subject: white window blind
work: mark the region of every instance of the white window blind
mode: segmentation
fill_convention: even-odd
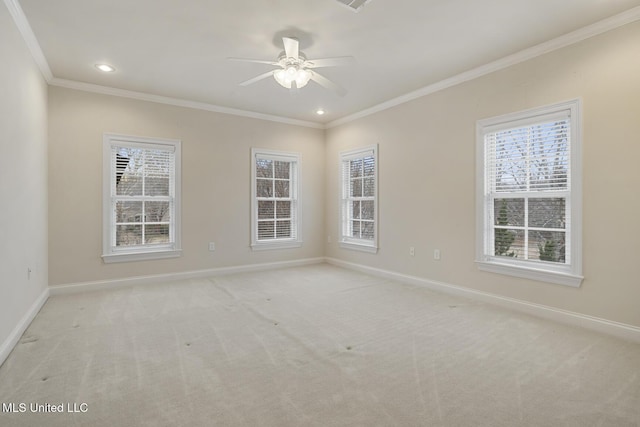
[[[175,142],[168,143],[144,142],[139,138],[107,135],[105,139],[105,153],[108,157],[106,168],[108,183],[105,212],[105,255],[134,254],[177,250],[177,231],[176,162],[177,146]]]
[[[493,224],[493,252],[495,256],[566,264],[570,262],[570,248],[566,243],[570,235],[570,218],[567,214],[570,210],[569,186],[571,169],[569,158],[570,122],[568,116],[561,119],[540,122],[525,126],[487,133],[484,138],[488,153],[487,166],[490,201],[487,205]]]
[[[525,112],[503,121],[496,117],[495,122],[480,126],[482,149],[483,188],[481,214],[484,219],[481,226],[483,231],[480,261],[507,263],[511,265],[567,273],[575,273],[580,261],[573,259],[579,243],[578,228],[571,222],[578,217],[576,210],[579,199],[573,189],[575,161],[573,150],[577,144],[575,134],[577,107],[565,104],[534,112],[529,115]]]
[[[252,175],[253,186],[252,209],[252,245],[253,249],[290,247],[300,246],[300,228],[298,182],[299,170],[299,155],[294,153],[283,153],[271,151],[254,149],[252,155],[253,160]]]
[[[377,155],[377,148],[373,146],[341,153],[340,159],[341,173],[341,245],[344,247],[376,252],[377,246]]]

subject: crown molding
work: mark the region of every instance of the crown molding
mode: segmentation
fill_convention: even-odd
[[[6,6],[25,42],[32,56],[40,70],[45,80],[50,83],[53,78],[53,74],[29,23],[18,1],[19,0],[3,0]]]
[[[462,73],[389,100],[361,111],[330,122],[325,125],[327,129],[335,127],[411,101],[416,99],[489,74],[571,45],[630,23],[640,20],[640,6],[639,6],[556,38]]]
[[[208,111],[269,121],[318,129],[326,129],[324,124],[300,120],[284,117],[225,107],[199,102],[113,88],[58,78],[54,77],[48,63],[33,31],[20,5],[18,0],[3,0],[41,73],[48,84],[56,86],[97,93],[134,99],[164,104]]]
[[[232,115],[287,124],[318,129],[325,129],[324,124],[261,113],[231,108],[200,102],[145,93],[121,89],[64,79],[54,78],[49,83],[50,85],[88,92],[127,98],[157,103],[175,106],[202,110]]]
[[[47,61],[22,9],[17,0],[3,0],[28,47],[44,78],[51,85],[85,91],[195,109],[221,113],[318,129],[329,129],[385,110],[409,102],[413,100],[486,75],[568,46],[636,21],[640,20],[640,6],[631,9],[582,28],[500,59],[437,82],[363,110],[324,124],[226,107],[210,104],[108,87],[63,79],[55,78],[52,73]]]

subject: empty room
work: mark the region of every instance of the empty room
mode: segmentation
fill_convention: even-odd
[[[381,0],[136,0],[4,0],[0,7],[0,394],[0,426],[640,426],[640,142],[640,0],[491,1]]]

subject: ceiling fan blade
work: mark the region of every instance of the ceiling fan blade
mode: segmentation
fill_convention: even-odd
[[[239,83],[240,86],[247,86],[261,80],[269,77],[273,75],[274,71],[274,70],[264,73],[259,75],[253,78],[243,82]]]
[[[321,59],[307,60],[305,64],[306,68],[316,68],[338,66],[342,66],[351,64],[355,62],[355,58],[351,56],[345,56],[343,57],[323,58]]]
[[[342,97],[342,96],[346,95],[347,91],[343,88],[330,80],[314,71],[311,74],[311,79],[313,80],[322,86],[328,89],[333,90],[337,94]]]
[[[244,58],[239,58],[229,57],[228,60],[235,61],[266,64],[271,65],[279,65],[277,62],[265,60],[261,60]]]
[[[292,58],[297,60],[299,57],[299,44],[298,40],[291,38],[283,37],[283,41],[285,52],[287,58]]]

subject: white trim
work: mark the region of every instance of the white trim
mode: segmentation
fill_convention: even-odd
[[[325,259],[321,257],[287,261],[268,263],[241,265],[183,272],[153,275],[139,276],[117,279],[74,283],[59,285],[49,286],[50,296],[73,294],[84,292],[107,290],[117,288],[144,285],[150,285],[173,281],[201,278],[220,276],[238,273],[245,273],[303,266],[324,263]]]
[[[477,268],[484,271],[579,288],[583,279],[582,272],[582,104],[581,97],[571,100],[483,119],[476,121],[476,260]],[[487,215],[487,202],[486,150],[485,135],[500,129],[537,121],[561,115],[569,118],[571,137],[569,144],[570,160],[569,205],[571,209],[568,213],[570,228],[566,229],[570,239],[568,246],[571,254],[568,264],[554,265],[514,259],[501,259],[494,257],[489,248],[489,241],[493,225],[491,220]]]
[[[302,157],[301,153],[280,151],[251,147],[251,239],[250,246],[252,250],[268,250],[287,249],[301,247],[303,242],[302,235],[302,186],[301,182],[302,170]],[[257,156],[267,159],[277,161],[285,161],[294,164],[291,171],[295,175],[290,177],[291,186],[290,190],[291,199],[295,201],[295,238],[264,240],[258,240],[258,212],[256,162]]]
[[[379,162],[378,155],[378,144],[370,145],[343,151],[338,153],[339,176],[339,184],[338,215],[339,221],[338,239],[340,248],[376,254],[378,250],[379,235],[378,206],[379,208],[378,197],[379,192],[378,175]],[[373,198],[374,206],[374,240],[370,240],[353,238],[345,235],[345,224],[344,220],[346,216],[345,209],[345,192],[349,183],[344,182],[344,163],[355,159],[359,159],[368,156],[374,156],[374,194]]]
[[[392,99],[386,101],[374,106],[327,123],[324,128],[328,129],[368,116],[422,97],[492,73],[574,44],[630,23],[640,20],[640,5],[626,11],[582,28],[507,56],[500,59],[464,72]]]
[[[372,144],[372,145],[350,149],[349,150],[341,151],[339,154],[341,160],[351,160],[361,158],[370,155],[376,156],[377,149],[379,144]]]
[[[50,295],[50,288],[45,288],[40,295],[20,320],[5,340],[0,346],[0,367],[2,365],[19,341],[21,337],[48,299]]]
[[[318,129],[325,129],[323,124],[267,114],[237,109],[200,102],[133,91],[62,79],[54,78],[49,83],[50,85],[83,91],[144,101],[175,106],[219,113],[262,120],[287,124]]]
[[[297,240],[283,241],[275,239],[271,241],[261,241],[251,244],[251,249],[255,251],[267,250],[288,249],[301,247],[303,243],[301,240]]]
[[[120,142],[136,148],[162,150],[176,152],[176,146],[180,144],[180,140],[163,138],[128,135],[115,133],[104,133],[103,138],[109,138],[110,141]]]
[[[172,258],[181,256],[181,194],[182,190],[181,183],[181,140],[127,135],[112,133],[103,133],[103,169],[102,173],[103,185],[102,193],[103,215],[103,237],[102,259],[104,263],[128,262],[148,260]],[[144,149],[164,149],[172,152],[174,157],[174,174],[173,178],[174,184],[173,195],[174,209],[172,221],[173,227],[171,231],[173,242],[159,248],[148,247],[135,250],[124,248],[120,251],[113,251],[111,245],[112,238],[111,219],[111,146],[119,144],[129,146],[140,147]]]
[[[377,253],[378,249],[378,247],[374,245],[361,244],[357,243],[344,241],[340,241],[339,243],[340,247],[353,250],[370,253]]]
[[[52,72],[36,37],[18,1],[19,0],[4,0],[4,2],[31,54],[45,80],[49,83],[54,79]]]
[[[434,291],[471,299],[499,306],[538,317],[607,334],[635,342],[640,343],[640,327],[556,308],[512,298],[475,290],[468,288],[399,273],[348,262],[332,258],[326,258],[327,263],[341,267],[408,284],[424,287]]]
[[[421,88],[371,107],[324,124],[231,108],[210,104],[108,87],[54,77],[38,42],[17,0],[4,0],[9,11],[25,42],[29,48],[45,79],[50,85],[97,93],[202,110],[320,129],[329,129],[393,107],[491,73],[568,46],[636,21],[640,20],[640,5],[631,9],[574,31],[500,59]]]
[[[488,128],[489,131],[494,131],[493,127],[498,127],[501,125],[518,121],[514,127],[538,122],[547,118],[550,122],[555,118],[559,119],[570,117],[575,117],[580,114],[581,97],[551,104],[499,115],[492,117],[481,119],[477,121],[477,126],[481,128]]]
[[[182,250],[179,249],[175,250],[164,250],[137,252],[103,254],[102,259],[105,264],[112,263],[127,262],[142,261],[160,259],[164,259],[180,257],[182,254]]]
[[[507,275],[533,280],[569,286],[579,288],[584,277],[580,275],[576,275],[568,273],[552,271],[541,269],[531,268],[519,265],[510,265],[505,263],[476,261],[478,269],[483,271]]]

